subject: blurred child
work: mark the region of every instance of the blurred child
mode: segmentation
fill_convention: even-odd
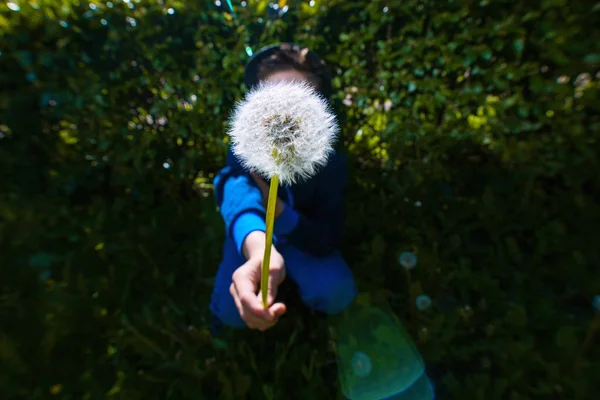
[[[273,247],[271,254],[268,301],[269,307],[264,309],[259,291],[262,263],[266,239],[265,213],[270,184],[260,177],[244,169],[234,154],[229,150],[226,165],[214,179],[215,194],[226,228],[226,235],[221,263],[218,270],[210,306],[211,311],[223,324],[233,327],[248,327],[263,331],[274,326],[286,310],[286,305],[276,300],[279,285],[287,278],[295,282],[302,300],[309,308],[329,314],[342,312],[355,298],[357,291],[352,273],[337,249],[342,231],[344,215],[344,194],[347,178],[345,158],[338,152],[331,155],[326,166],[310,179],[287,187],[280,187],[276,204]],[[250,89],[260,82],[306,81],[328,99],[331,91],[331,80],[324,62],[314,53],[297,45],[285,43],[261,49],[248,63],[245,70],[245,84]]]

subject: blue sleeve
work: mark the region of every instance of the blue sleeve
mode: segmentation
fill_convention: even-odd
[[[283,239],[294,245],[299,249],[314,256],[325,256],[337,249],[343,229],[344,215],[344,197],[347,181],[346,159],[337,153],[317,177],[317,184],[315,200],[317,205],[315,212],[310,215],[304,215],[286,205],[283,211],[275,223],[274,232]]]
[[[243,256],[242,245],[247,235],[255,230],[266,232],[265,211],[261,193],[254,183],[249,173],[243,169],[230,150],[227,157],[227,165],[217,175],[214,180],[215,195],[220,212],[224,220],[226,232],[234,241],[239,254]]]

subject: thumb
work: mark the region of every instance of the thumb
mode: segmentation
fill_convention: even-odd
[[[276,303],[271,307],[271,311],[276,319],[280,318],[282,315],[286,313],[287,309],[286,305],[282,303]]]

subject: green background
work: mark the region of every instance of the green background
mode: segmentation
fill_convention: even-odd
[[[364,303],[388,304],[403,322],[424,357],[441,399],[593,399],[600,389],[598,339],[593,337],[600,318],[591,301],[600,292],[599,219],[600,8],[596,1],[535,0],[282,1],[278,10],[263,1],[233,2],[234,16],[225,2],[153,0],[135,1],[14,0],[0,5],[0,397],[38,399],[332,399],[339,398],[335,359],[328,342],[327,323],[299,309],[268,333],[238,332],[213,341],[209,333],[208,303],[223,239],[223,224],[212,193],[212,177],[224,164],[226,123],[233,103],[243,95],[242,74],[249,52],[278,41],[294,40],[310,47],[325,58],[334,73],[334,100],[351,162],[343,252],[356,274]],[[396,260],[402,251],[413,251],[420,261],[409,277]],[[426,293],[434,305],[423,312],[414,307],[415,296]]]

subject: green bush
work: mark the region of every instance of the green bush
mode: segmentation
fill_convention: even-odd
[[[267,333],[241,332],[226,340],[210,338],[208,304],[224,232],[209,183],[224,162],[226,121],[233,103],[243,95],[242,70],[250,52],[273,42],[294,39],[324,56],[334,72],[335,103],[351,163],[347,224],[343,251],[356,273],[364,301],[387,302],[408,327],[426,361],[440,398],[483,399],[592,399],[599,389],[600,352],[593,336],[600,318],[591,305],[593,296],[600,293],[599,223],[600,39],[600,8],[593,1],[432,1],[281,1],[278,10],[264,1],[233,4],[235,15],[225,1],[125,0],[81,2],[73,0],[11,0],[0,5],[0,326],[0,392],[3,398],[122,399],[316,399],[339,398],[334,355],[328,349],[325,323],[295,314]],[[396,259],[402,251],[413,251],[420,261],[408,278]],[[413,300],[423,292],[432,297],[433,308],[417,311]]]

